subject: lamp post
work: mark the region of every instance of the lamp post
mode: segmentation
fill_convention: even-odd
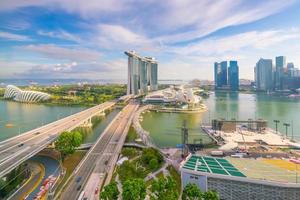
[[[293,123],[293,119],[291,122],[292,134],[292,140],[294,140],[294,136]]]
[[[286,137],[289,135],[287,134],[288,132],[288,127],[291,125],[288,123],[283,123],[283,124],[286,128]]]
[[[275,124],[276,130],[276,134],[278,134],[278,123],[280,123],[280,121],[278,120],[273,120],[273,121]]]

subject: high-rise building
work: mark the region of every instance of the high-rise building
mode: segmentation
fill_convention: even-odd
[[[282,87],[282,81],[284,74],[284,69],[286,66],[286,57],[284,56],[277,56],[276,58],[275,65],[276,69],[275,74],[275,89],[282,89],[283,85]]]
[[[227,86],[228,83],[227,78],[227,61],[225,61],[218,63],[219,62],[215,62],[214,65],[214,69],[215,85],[216,89],[221,88],[225,86]]]
[[[273,88],[273,80],[272,76],[273,72],[272,59],[265,59],[261,58],[256,64],[255,71],[255,77],[256,85],[256,89],[260,91],[271,91]]]
[[[238,91],[239,89],[239,68],[237,62],[238,61],[231,61],[229,62],[228,75],[228,83],[230,87],[231,90],[234,91]]]
[[[293,69],[294,67],[294,63],[293,62],[289,62],[288,64],[287,62],[287,68],[289,69]]]
[[[133,51],[126,51],[125,53],[128,57],[128,73],[127,94],[139,95],[144,94],[145,94],[149,91],[157,90],[158,86],[158,80],[157,76],[158,70],[158,65],[157,61],[153,58],[149,57],[142,57],[137,54]]]
[[[230,61],[229,64],[229,68],[227,62],[228,61],[223,61],[219,63],[217,62],[214,63],[214,73],[215,85],[215,89],[229,89],[233,91],[235,91],[239,90],[239,70],[238,66],[237,61]]]

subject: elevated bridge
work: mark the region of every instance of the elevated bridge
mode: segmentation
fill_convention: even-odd
[[[79,126],[91,126],[91,117],[98,115],[103,115],[104,111],[110,108],[116,104],[116,101],[110,101],[99,105],[89,108],[85,110],[69,116],[48,124],[27,132],[1,142],[0,143],[0,178],[10,172],[19,165],[23,162],[32,157],[38,153],[50,144],[55,141],[60,134],[65,131],[70,131],[74,129]]]

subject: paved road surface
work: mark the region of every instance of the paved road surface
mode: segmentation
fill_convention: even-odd
[[[106,176],[111,177],[114,166],[126,137],[129,128],[134,114],[138,107],[138,104],[131,102],[119,113],[111,123],[104,131],[85,157],[79,165],[74,172],[72,179],[69,181],[68,185],[62,194],[60,199],[67,200],[76,200],[83,190],[88,199],[93,199],[100,194],[95,195],[95,191],[96,187],[100,188],[104,183]],[[78,176],[81,179],[78,183]]]
[[[49,144],[55,140],[61,132],[73,129],[78,126],[91,117],[102,111],[111,107],[116,103],[112,100],[111,102],[107,102],[72,115],[41,127],[27,132],[20,135],[1,142],[0,143],[0,178],[2,177],[16,167],[21,163],[33,156],[43,149]]]
[[[30,161],[31,162],[28,162],[29,167],[32,174],[28,181],[15,193],[8,199],[11,200],[18,200],[22,199],[27,196],[30,191],[34,190],[41,180],[41,176],[43,175],[42,170],[42,169],[38,163]]]

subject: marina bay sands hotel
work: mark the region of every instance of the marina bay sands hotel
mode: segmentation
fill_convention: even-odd
[[[158,88],[158,80],[157,76],[158,72],[158,63],[154,58],[150,57],[143,57],[139,56],[136,52],[132,51],[126,51],[125,53],[128,57],[128,77],[127,90],[127,94],[140,95],[146,94],[147,92],[157,90]]]

